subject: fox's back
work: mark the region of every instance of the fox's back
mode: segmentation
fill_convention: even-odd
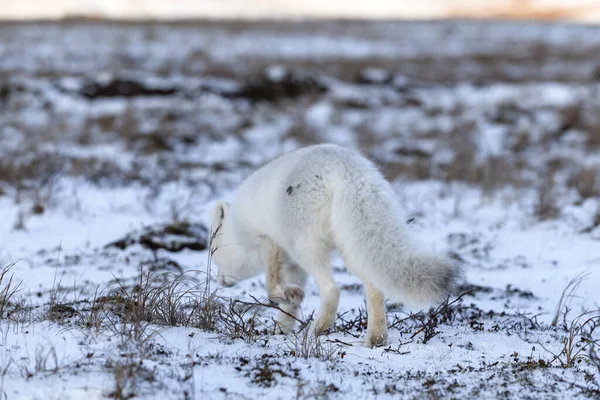
[[[322,225],[327,225],[330,213],[332,191],[339,176],[346,176],[350,179],[356,178],[374,168],[371,163],[358,154],[342,147],[331,144],[322,144],[298,149],[273,160],[250,175],[240,187],[234,200],[244,224],[268,235],[274,235],[282,231],[282,227],[290,228],[308,223],[307,219],[312,219]]]

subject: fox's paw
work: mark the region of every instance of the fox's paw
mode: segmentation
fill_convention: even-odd
[[[387,334],[381,334],[377,335],[367,335],[367,336],[364,343],[363,344],[364,347],[371,348],[385,346],[387,343]]]
[[[279,305],[284,304],[291,304],[295,306],[299,306],[304,298],[304,290],[298,286],[292,285],[287,285],[283,286],[279,286],[275,291],[270,297],[270,300]]]
[[[287,302],[298,306],[301,304],[304,298],[304,290],[298,286],[292,285],[286,285],[283,290],[284,297]]]
[[[312,322],[310,328],[312,332],[313,332],[315,336],[327,335],[334,332],[334,324],[332,323],[328,323],[317,320]]]

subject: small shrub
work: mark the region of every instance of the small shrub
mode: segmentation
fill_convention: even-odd
[[[336,361],[342,356],[338,346],[335,346],[323,336],[314,335],[314,333],[306,326],[297,333],[293,333],[286,338],[287,353],[292,356],[305,359],[314,358],[324,361]]]
[[[584,358],[589,358],[589,354],[585,354],[585,350],[589,349],[593,350],[594,346],[598,345],[598,341],[593,340],[594,330],[600,326],[600,310],[595,310],[582,313],[573,319],[567,326],[567,334],[563,339],[563,346],[558,354],[556,354],[547,349],[539,342],[540,346],[553,355],[554,357],[548,364],[558,361],[564,368],[572,367],[579,361]]]

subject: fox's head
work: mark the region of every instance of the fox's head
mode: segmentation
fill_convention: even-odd
[[[223,201],[218,201],[213,208],[211,226],[210,249],[212,256],[212,260],[218,265],[218,280],[220,284],[227,287],[232,286],[239,281],[252,277],[261,272],[262,268],[257,250],[249,246],[247,239],[241,237],[236,230],[230,216],[230,205]]]

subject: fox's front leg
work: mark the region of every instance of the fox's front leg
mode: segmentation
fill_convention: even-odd
[[[300,308],[300,304],[304,296],[304,289],[307,278],[306,272],[296,264],[284,261],[282,265],[283,281],[282,285],[284,294],[287,301],[279,303],[279,312],[277,316],[277,326],[281,332],[285,334],[292,331],[298,321],[298,316]]]
[[[283,272],[286,262],[285,252],[279,246],[269,239],[264,238],[261,242],[261,253],[266,269],[266,276],[267,292],[270,300],[278,304],[289,303],[296,305],[300,305],[304,297],[304,290],[299,286],[292,284],[285,284],[283,281]]]
[[[289,273],[298,266],[287,266],[285,252],[271,240],[264,238],[261,242],[261,253],[266,269],[266,275],[267,293],[270,300],[278,304],[281,310],[277,318],[279,328],[284,333],[289,332],[293,327],[298,311],[300,305],[304,297],[304,292],[303,288],[297,285],[303,285],[306,280],[306,275],[303,270],[296,273]],[[287,273],[289,282],[284,282],[283,277],[284,268],[290,269]]]

